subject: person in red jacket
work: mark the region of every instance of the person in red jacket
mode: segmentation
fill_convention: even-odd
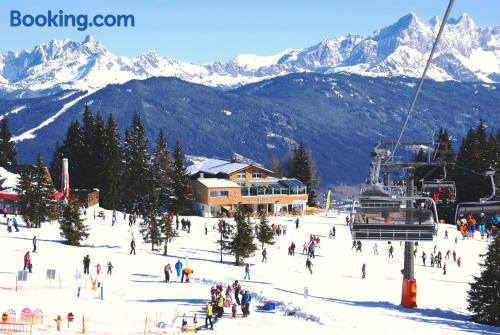
[[[457,260],[457,264],[459,268],[461,265],[461,258],[460,256]]]
[[[366,263],[363,263],[362,268],[362,279],[366,278]]]
[[[23,270],[29,270],[30,274],[31,272],[31,264],[30,253],[29,251],[25,253],[24,260],[24,266]]]

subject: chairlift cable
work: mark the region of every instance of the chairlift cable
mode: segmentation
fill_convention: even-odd
[[[409,120],[413,111],[414,107],[428,70],[432,61],[433,55],[445,26],[452,7],[455,0],[450,0],[444,16],[439,30],[435,41],[433,45],[428,59],[423,73],[409,109],[398,139],[394,148],[392,155],[389,160],[392,161],[408,123]]]

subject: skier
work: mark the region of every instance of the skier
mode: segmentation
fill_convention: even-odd
[[[29,251],[25,253],[24,258],[24,265],[23,270],[29,270],[30,274],[31,272],[31,264],[30,253]]]
[[[453,258],[454,263],[456,260],[456,251],[454,250],[452,254]]]
[[[98,263],[96,266],[96,274],[99,275],[100,275],[101,271],[101,265]]]
[[[250,265],[247,263],[245,266],[245,273],[244,280],[246,280],[248,276],[248,281],[249,280],[251,280],[250,277]]]
[[[168,283],[170,279],[170,273],[172,273],[172,270],[170,265],[169,263],[164,267],[165,281]]]
[[[443,267],[443,275],[446,275],[446,262]]]
[[[303,254],[307,254],[306,253],[308,249],[307,244],[307,242],[304,242],[303,249]]]
[[[90,259],[89,255],[86,255],[83,260],[84,270],[84,274],[89,274],[89,271]]]
[[[33,251],[32,251],[33,253],[36,252],[37,247],[37,243],[36,245],[37,241],[36,236],[34,236],[32,241],[33,243]]]
[[[240,301],[239,296],[241,290],[241,286],[238,281],[239,280],[235,280],[232,287],[233,287],[235,300],[238,305],[240,305]]]
[[[262,252],[262,262],[265,262],[263,261],[267,262],[267,251],[265,247]]]
[[[214,330],[213,329],[213,325],[212,320],[213,309],[211,304],[209,303],[207,303],[206,306],[206,311],[205,326],[208,330],[208,321],[210,324],[210,329]]]
[[[9,217],[8,219],[7,217],[7,230],[9,233],[12,232],[12,224]]]
[[[356,253],[357,251],[362,252],[362,244],[360,240],[359,239],[356,243]]]
[[[450,255],[450,251],[449,248],[445,256],[445,259],[449,259]]]
[[[350,221],[349,216],[346,215],[345,222],[346,220],[346,225],[349,225]]]
[[[422,256],[423,265],[426,266],[426,253],[423,251],[422,250],[422,254],[421,258]]]
[[[337,227],[333,226],[332,231],[332,237],[335,238],[336,236],[336,228]]]
[[[456,262],[458,266],[459,267],[460,267],[462,262],[461,261],[461,257],[459,257]]]
[[[107,275],[111,275],[112,274],[112,270],[114,267],[111,262],[110,260],[107,264]]]
[[[351,250],[356,249],[356,242],[357,241],[353,240]]]
[[[19,230],[17,221],[16,217],[13,217],[12,220],[14,229],[17,231],[15,232],[19,232]]]
[[[376,242],[373,248],[374,254],[374,255],[378,255],[378,246]]]
[[[205,227],[204,225],[205,231],[205,235],[209,234],[208,233],[208,227],[206,221],[205,223]]]
[[[449,231],[445,230],[445,239],[448,239],[448,232]]]
[[[361,271],[362,271],[362,279],[365,279],[366,277],[366,263],[363,263]]]
[[[177,273],[177,277],[178,279],[181,275],[181,271],[183,267],[182,263],[179,258],[175,265],[176,273]]]
[[[389,258],[394,258],[393,253],[394,249],[392,245],[391,245],[389,249]]]
[[[431,253],[431,259],[430,257],[431,267],[434,267],[435,258],[433,253]]]
[[[295,221],[296,229],[298,229],[299,225],[299,218],[297,217]]]
[[[312,273],[312,267],[313,265],[309,258],[307,258],[306,263],[306,267],[310,272],[311,275]]]
[[[136,254],[135,245],[135,241],[133,238],[130,245],[131,247],[130,255],[131,254],[133,253],[134,255]]]

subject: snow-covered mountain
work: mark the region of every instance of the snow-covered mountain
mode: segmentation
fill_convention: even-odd
[[[402,76],[420,77],[440,24],[440,19],[436,17],[427,22],[410,13],[391,25],[375,31],[366,38],[350,35],[324,40],[314,46],[303,49],[289,49],[272,56],[240,55],[226,62],[217,62],[201,65],[184,62],[150,52],[134,58],[113,55],[91,36],[80,42],[65,40],[54,40],[35,47],[32,51],[8,52],[0,55],[0,96],[22,96],[46,94],[66,89],[95,90],[112,83],[122,83],[132,79],[143,79],[155,76],[174,76],[194,83],[229,88],[286,74],[301,72],[351,72],[373,76]],[[450,19],[445,29],[428,76],[436,80],[476,81],[495,82],[500,81],[500,26],[484,28],[477,27],[469,15],[463,14],[457,19]]]

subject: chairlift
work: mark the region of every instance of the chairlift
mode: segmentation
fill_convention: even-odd
[[[486,176],[490,177],[492,188],[492,193],[489,197],[482,198],[477,202],[463,202],[458,204],[455,211],[455,223],[460,226],[460,219],[465,217],[471,215],[477,219],[481,214],[484,214],[487,226],[489,224],[496,227],[500,221],[500,199],[496,199],[496,188],[494,178],[496,171],[492,170],[485,173],[485,177]]]
[[[357,212],[352,211],[350,223],[351,235],[354,240],[377,240],[400,241],[432,241],[437,232],[438,226],[438,215],[435,201],[431,198],[427,197],[416,196],[408,197],[402,196],[394,198],[370,196],[368,197],[361,197],[353,205],[353,211],[355,207]],[[423,204],[424,206],[412,207],[416,204]]]

